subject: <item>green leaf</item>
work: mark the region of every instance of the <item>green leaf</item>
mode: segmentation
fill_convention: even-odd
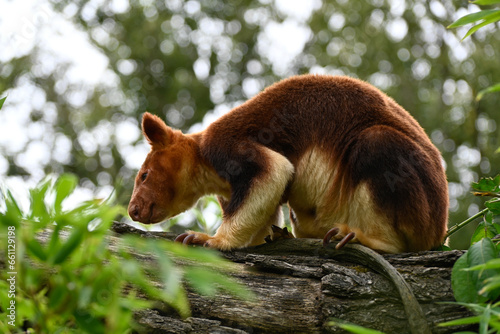
[[[489,24],[496,22],[500,20],[500,10],[498,10],[497,13],[491,14],[491,16],[485,17],[485,21],[484,21],[481,23],[476,25],[469,29],[469,30],[466,34],[462,39],[463,40],[481,28]]]
[[[213,265],[217,266],[220,270],[224,270],[229,271],[233,270],[237,267],[233,263],[221,257],[218,252],[210,249],[204,248],[200,248],[186,247],[182,243],[168,242],[164,241],[160,245],[164,250],[164,251],[172,253],[174,256],[179,257],[186,259],[192,260],[204,265]]]
[[[472,3],[479,5],[487,5],[500,4],[500,0],[474,0],[476,1],[472,1]]]
[[[499,174],[494,178],[489,177],[480,179],[477,183],[473,182],[471,185],[474,190],[484,192],[496,192],[500,191],[500,174]]]
[[[50,177],[48,177],[43,180],[34,188],[30,190],[30,212],[30,219],[35,222],[40,223],[33,227],[35,233],[37,229],[46,227],[49,223],[53,223],[49,217],[49,214],[45,203],[45,199],[47,192],[51,185],[52,181]]]
[[[123,209],[121,206],[115,206],[111,207],[107,205],[102,205],[98,207],[97,216],[92,223],[91,227],[89,223],[89,229],[93,232],[107,232],[112,222]]]
[[[216,273],[218,277],[216,283],[220,284],[223,290],[224,290],[232,295],[241,299],[251,301],[257,299],[254,293],[244,285],[240,283],[235,279],[229,276],[220,274],[221,273]]]
[[[154,303],[152,301],[139,299],[136,296],[134,291],[130,291],[128,295],[126,297],[128,298],[122,299],[120,301],[120,306],[129,310],[134,311],[143,309],[152,308],[154,307]]]
[[[146,276],[141,265],[137,261],[128,259],[130,260],[120,260],[120,267],[122,268],[124,277],[127,277],[127,280],[144,291],[152,298],[154,297],[159,298],[162,296],[162,292],[150,283],[150,278]],[[122,249],[120,251],[120,255],[125,259],[130,256],[129,251]]]
[[[479,333],[484,334],[482,333],[487,334],[488,332],[488,325],[491,318],[491,309],[488,307],[486,307],[484,311],[480,316],[479,329]]]
[[[492,9],[488,10],[484,10],[466,15],[460,18],[446,28],[454,28],[458,27],[478,21],[478,20],[487,19],[492,15],[500,11],[496,9]]]
[[[67,299],[68,295],[68,291],[64,282],[57,282],[60,284],[55,284],[49,295],[49,302],[48,306],[53,310],[54,310],[61,306],[62,303]]]
[[[158,261],[160,265],[160,271],[164,285],[164,290],[170,300],[175,300],[179,292],[182,288],[181,281],[182,273],[179,269],[175,268],[169,258],[165,256],[159,256]]]
[[[158,255],[158,262],[160,266],[160,274],[162,279],[163,285],[162,297],[172,306],[176,309],[183,318],[189,317],[191,314],[189,304],[186,293],[182,285],[182,271],[176,268],[173,264],[169,257],[164,255],[160,247],[161,243],[156,240],[148,240],[147,246],[151,252]]]
[[[5,197],[5,212],[2,214],[0,214],[0,222],[5,226],[13,226],[16,228],[18,228],[22,219],[23,214],[16,200],[10,191],[7,189],[4,195]],[[3,190],[2,193],[3,195]]]
[[[47,255],[45,251],[37,240],[33,238],[27,241],[26,244],[28,251],[40,260],[44,262],[47,260]]]
[[[479,265],[485,264],[489,261],[498,258],[498,252],[495,245],[490,238],[485,238],[472,245],[469,249],[467,256],[467,263],[469,268]],[[472,279],[475,286],[475,289],[478,293],[482,288],[485,280],[496,275],[498,271],[494,269],[485,269],[480,271],[472,271]],[[483,296],[490,299],[494,297],[489,294]]]
[[[481,318],[480,316],[472,316],[470,317],[462,318],[442,323],[439,323],[438,326],[442,327],[453,326],[466,325],[479,323],[479,322]]]
[[[481,100],[484,96],[484,95],[495,92],[500,92],[500,83],[498,83],[494,85],[480,91],[478,93],[476,97],[476,101],[477,101]],[[500,151],[500,149],[496,151]]]
[[[185,270],[185,277],[188,281],[191,286],[199,293],[203,295],[211,297],[215,296],[216,292],[217,292],[218,288],[213,281],[213,277],[212,273],[203,268],[191,267]]]
[[[356,325],[339,321],[333,321],[328,323],[329,326],[338,326],[343,329],[349,332],[357,334],[383,334],[385,333],[377,330],[371,329]]]
[[[495,275],[484,280],[484,284],[482,288],[479,292],[481,294],[487,294],[490,299],[494,300],[500,296],[500,258],[496,258],[491,260],[484,264],[472,267],[467,270],[473,271],[484,270],[489,269],[496,273]]]
[[[480,291],[480,293],[486,293],[490,292],[493,294],[500,294],[500,276],[495,276],[495,277],[488,279],[484,282],[486,283]]]
[[[164,282],[165,286],[164,293],[166,293],[166,296],[164,295],[165,300],[178,311],[180,316],[184,318],[191,316],[191,312],[186,292],[181,284],[181,273],[177,270],[172,270],[172,271],[166,281]]]
[[[495,215],[500,215],[500,199],[492,199],[494,200],[487,201],[485,204],[486,207]]]
[[[500,258],[496,258],[489,261],[484,264],[483,264],[468,268],[467,270],[474,271],[474,270],[493,269],[500,269]]]
[[[209,296],[214,296],[219,289],[224,290],[232,295],[245,300],[251,300],[255,299],[255,295],[245,286],[236,281],[234,278],[224,275],[211,269],[199,267],[190,267],[185,270],[185,276],[193,288],[197,290],[201,294]]]
[[[56,197],[54,203],[54,208],[56,213],[60,213],[63,200],[67,198],[74,190],[78,184],[78,180],[76,176],[71,174],[63,174],[57,181],[55,185]]]
[[[480,303],[465,303],[457,302],[455,303],[449,303],[451,304],[460,305],[465,307],[477,314],[483,314],[487,307],[491,309],[491,304],[487,304],[483,303],[479,304]]]
[[[61,229],[61,225],[57,224],[56,224],[53,229],[50,237],[50,241],[47,249],[47,254],[51,255],[51,260],[60,246],[60,244],[59,233]]]
[[[489,210],[483,217],[483,222],[479,223],[471,239],[471,244],[473,244],[479,241],[484,238],[492,238],[498,234],[495,226],[493,223],[493,213]]]
[[[0,110],[2,108],[7,97],[3,97],[5,98],[1,98],[0,101]]]
[[[477,292],[475,282],[473,277],[472,272],[463,270],[464,269],[469,268],[468,261],[468,253],[464,253],[454,264],[452,271],[451,282],[455,298],[459,302],[472,303],[477,302],[486,298],[480,297]]]
[[[78,309],[74,311],[74,316],[79,327],[89,333],[96,333],[94,334],[106,333],[106,329],[102,320],[93,316],[91,313],[86,310],[82,309]]]
[[[81,288],[78,295],[78,307],[84,309],[88,308],[89,304],[90,305],[93,292],[92,286],[88,286],[88,285]]]
[[[78,228],[73,230],[71,234],[67,240],[59,249],[53,259],[53,264],[60,264],[66,260],[81,243],[85,232],[82,228]]]
[[[64,212],[59,213],[55,218],[58,227],[62,228],[67,225],[82,225],[88,222],[93,218],[98,216],[98,211],[94,202],[92,201],[86,201],[70,211]]]

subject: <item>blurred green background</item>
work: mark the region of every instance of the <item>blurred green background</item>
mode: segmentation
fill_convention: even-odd
[[[500,173],[500,154],[495,153],[499,146],[500,94],[489,94],[479,101],[474,100],[478,91],[500,81],[499,61],[500,35],[495,25],[485,27],[466,40],[460,41],[468,29],[447,30],[446,26],[466,14],[480,9],[466,1],[374,0],[301,1],[269,0],[252,1],[192,0],[145,0],[137,1],[115,0],[28,0],[20,2],[0,0],[0,93],[8,98],[0,114],[0,179],[12,187],[35,183],[48,173],[72,172],[80,177],[80,195],[97,194],[106,197],[116,186],[120,203],[126,205],[130,197],[135,174],[148,151],[139,129],[141,115],[146,110],[159,115],[170,125],[188,132],[202,129],[219,116],[279,79],[302,73],[323,73],[348,75],[366,80],[389,94],[419,121],[443,155],[447,168],[450,196],[450,226],[479,211],[483,201],[470,195],[470,183],[482,176],[492,176]],[[451,243],[451,247],[468,248],[472,226],[457,234]]]

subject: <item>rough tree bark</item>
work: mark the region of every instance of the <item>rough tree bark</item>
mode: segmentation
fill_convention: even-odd
[[[203,297],[191,291],[188,292],[193,316],[185,320],[180,319],[173,310],[165,306],[138,312],[135,319],[144,327],[144,333],[340,333],[344,331],[329,324],[332,318],[339,319],[388,333],[411,333],[400,296],[393,283],[383,276],[360,264],[358,260],[352,261],[347,246],[340,259],[332,259],[329,253],[325,251],[319,240],[307,239],[288,239],[248,249],[220,253],[225,257],[239,265],[241,269],[234,276],[257,294],[258,302],[244,302],[227,294],[211,299]],[[450,333],[467,328],[449,327],[437,327],[438,323],[471,315],[465,309],[456,305],[441,303],[454,301],[450,280],[452,265],[463,254],[462,250],[445,252],[426,252],[383,256],[404,278],[417,298],[432,333]],[[146,232],[137,230],[125,224],[116,223],[113,228],[117,235],[128,233],[138,233],[145,237],[173,239],[175,235],[162,232]]]

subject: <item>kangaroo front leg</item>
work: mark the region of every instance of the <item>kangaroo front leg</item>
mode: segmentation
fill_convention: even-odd
[[[249,187],[246,195],[233,212],[224,215],[223,222],[213,237],[206,234],[191,231],[179,236],[177,241],[182,241],[187,244],[200,244],[217,249],[226,250],[243,247],[256,244],[257,240],[264,239],[263,231],[271,225],[276,222],[277,211],[286,187],[293,175],[294,168],[290,161],[280,154],[267,148],[259,147],[260,156],[264,158],[261,171],[244,186]],[[239,189],[232,189],[233,194]],[[231,197],[230,201],[235,200]],[[237,183],[241,185],[242,181]]]

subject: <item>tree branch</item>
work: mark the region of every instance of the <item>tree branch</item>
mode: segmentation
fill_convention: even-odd
[[[298,332],[318,333],[323,332],[342,332],[339,328],[329,326],[329,319],[335,318],[391,333],[414,333],[410,327],[418,328],[419,332],[448,333],[468,328],[464,326],[446,328],[436,327],[438,323],[471,315],[468,311],[457,305],[440,303],[454,301],[450,283],[451,269],[454,262],[464,253],[460,251],[411,253],[405,254],[367,256],[366,248],[360,245],[349,244],[338,252],[331,247],[323,248],[319,239],[288,239],[250,248],[221,253],[221,255],[240,265],[240,271],[234,275],[258,295],[258,302],[248,303],[223,294],[213,299],[204,298],[193,292],[189,293],[193,317],[184,321],[178,318],[173,311],[163,306],[158,309],[141,312],[138,319],[150,332],[170,333],[165,329],[175,325],[179,332],[208,332],[216,329],[228,333],[273,332],[277,333]],[[137,233],[145,237],[174,239],[175,235],[170,233],[140,231],[123,224],[115,224],[112,229],[118,233]],[[392,280],[399,282],[393,285]],[[383,261],[375,261],[379,257]]]

